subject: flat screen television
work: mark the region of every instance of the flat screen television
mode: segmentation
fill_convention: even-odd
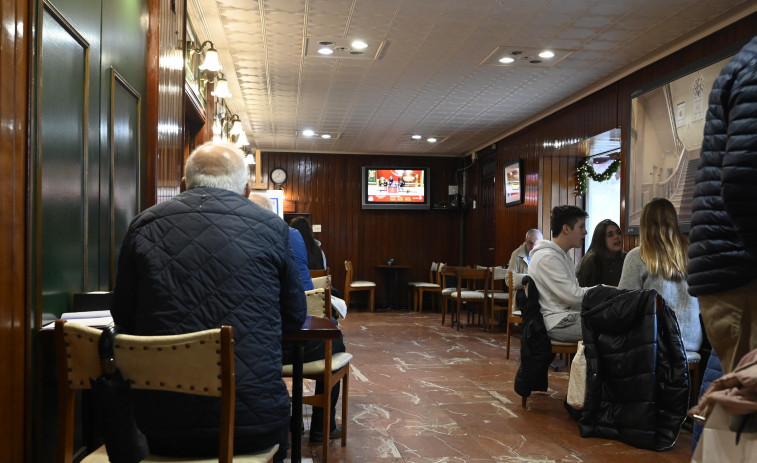
[[[363,166],[362,171],[362,209],[414,209],[419,210],[430,209],[430,168],[423,167]]]

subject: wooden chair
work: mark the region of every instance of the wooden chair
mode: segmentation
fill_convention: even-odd
[[[448,298],[456,302],[456,320],[458,331],[461,326],[461,317],[462,305],[464,302],[470,304],[481,303],[481,313],[485,316],[489,290],[490,272],[489,268],[477,269],[464,267],[457,270],[457,283],[456,290],[450,293]]]
[[[137,336],[118,334],[115,339],[114,352],[114,365],[135,389],[161,390],[187,394],[220,397],[221,403],[219,455],[217,459],[198,458],[194,459],[151,456],[142,462],[170,461],[201,462],[219,461],[223,463],[231,462],[235,457],[237,461],[262,463],[271,461],[278,448],[278,444],[265,451],[255,455],[233,456],[235,396],[233,332],[230,325],[215,329],[181,335],[165,336]],[[58,319],[55,325],[55,341],[59,392],[56,461],[60,463],[70,463],[73,458],[73,441],[76,397],[79,390],[91,389],[91,381],[102,375],[98,347],[101,330]],[[81,460],[86,463],[109,462],[104,445]]]
[[[489,292],[488,294],[487,307],[485,319],[487,329],[493,330],[497,312],[503,311],[508,312],[509,294],[508,288],[504,287],[506,284],[506,279],[509,272],[503,267],[496,266],[489,268],[490,272]]]
[[[412,305],[414,311],[422,312],[423,300],[424,293],[432,293],[432,305],[435,311],[435,305],[433,295],[441,295],[442,287],[439,281],[440,270],[444,267],[443,263],[432,262],[430,270],[429,282],[410,282],[412,297],[413,298]]]
[[[512,330],[513,325],[518,324],[522,324],[523,320],[521,312],[517,307],[513,279],[513,273],[509,271],[507,273],[507,285],[509,294],[506,333],[506,359],[509,359]]]
[[[370,312],[374,312],[375,281],[353,280],[353,266],[351,260],[345,260],[345,268],[346,272],[344,290],[344,299],[348,309],[350,305],[351,293],[359,291],[369,291],[369,304]]]
[[[456,291],[457,287],[455,286],[446,286],[449,284],[449,280],[453,278],[456,280],[457,276],[457,270],[461,267],[455,266],[449,266],[445,265],[439,272],[439,283],[442,288],[440,292],[440,296],[442,315],[442,326],[444,325],[448,308],[449,296],[451,293]]]
[[[342,403],[342,426],[341,447],[346,446],[348,417],[350,362],[354,355],[346,352],[332,353],[332,339],[325,339],[325,359],[303,363],[303,378],[324,382],[324,393],[307,396],[303,396],[303,403],[323,408],[323,435],[322,462],[328,462],[328,448],[330,439],[331,413],[331,391],[338,381],[342,381],[341,399]],[[330,318],[331,310],[330,285],[305,292],[308,308],[308,315]],[[293,364],[282,366],[282,375],[286,377],[293,377]]]
[[[312,278],[316,278],[330,275],[330,271],[328,267],[322,270],[310,270],[311,279]]]

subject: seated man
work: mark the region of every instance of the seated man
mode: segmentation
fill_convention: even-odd
[[[286,223],[270,211],[262,209],[248,200],[248,169],[242,152],[230,144],[209,142],[198,147],[187,159],[181,194],[144,211],[132,221],[122,245],[113,299],[112,314],[115,322],[124,332],[139,335],[172,335],[231,325],[234,329],[236,386],[235,453],[252,453],[280,444],[273,461],[283,462],[289,447],[290,402],[287,388],[281,376],[282,354],[282,332],[298,330],[306,318],[306,301],[302,284],[290,252],[289,233]],[[181,457],[217,455],[219,438],[218,419],[220,400],[216,398],[178,395],[159,391],[135,391],[135,419],[148,440],[151,452],[160,455]]]
[[[552,241],[538,240],[530,254],[528,273],[538,287],[539,301],[548,337],[554,341],[572,342],[582,340],[582,335],[580,314],[583,297],[590,288],[583,288],[579,286],[575,273],[575,263],[567,252],[571,249],[581,247],[586,233],[585,221],[588,214],[577,206],[564,205],[554,207],[551,212],[551,223]]]
[[[507,271],[513,274],[513,279],[514,291],[523,288],[522,279],[527,273],[530,260],[530,251],[534,248],[535,242],[544,238],[541,231],[537,229],[532,229],[527,231],[524,243],[512,252]]]

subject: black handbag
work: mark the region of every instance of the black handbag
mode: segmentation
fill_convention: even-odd
[[[93,400],[100,419],[102,436],[110,462],[115,463],[137,463],[149,456],[149,450],[147,439],[137,426],[135,418],[130,385],[129,381],[123,378],[120,371],[115,368],[113,347],[115,341],[116,327],[111,326],[104,329],[99,340],[99,351],[101,366],[101,376],[92,381]]]

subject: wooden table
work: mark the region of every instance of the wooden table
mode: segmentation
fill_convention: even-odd
[[[325,352],[332,352],[332,340],[342,336],[340,329],[336,326],[332,319],[328,318],[308,316],[300,330],[284,334],[282,339],[286,342],[294,342],[298,344],[293,369],[292,383],[293,421],[292,426],[291,463],[301,463],[302,423],[303,372],[304,354],[304,349],[306,341],[325,341]],[[323,413],[330,413],[327,409]]]
[[[399,265],[395,264],[391,265],[382,264],[380,265],[375,265],[375,268],[385,273],[386,277],[385,276],[386,284],[385,293],[386,301],[383,308],[384,310],[399,309],[401,308],[396,300],[396,295],[398,284],[399,274],[401,270],[406,270],[412,267],[408,265]]]

